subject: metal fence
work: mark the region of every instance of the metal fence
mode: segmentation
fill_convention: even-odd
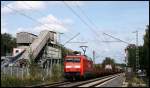
[[[26,77],[30,76],[30,71],[29,73],[30,69],[26,67],[21,68],[19,67],[4,67],[2,68],[1,69],[1,77],[7,76],[11,76],[24,79]],[[36,69],[39,71],[36,73],[34,73],[44,79],[49,77],[53,74],[50,72],[52,72],[51,68],[41,69],[43,68],[39,69],[41,68]]]

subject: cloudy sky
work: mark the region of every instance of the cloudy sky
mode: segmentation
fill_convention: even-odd
[[[140,31],[139,32],[139,44],[142,45],[143,43],[143,36],[145,33],[145,28],[148,23],[149,25],[149,5],[148,1],[81,1],[72,1],[64,2],[68,5],[79,15],[77,16],[61,1],[6,1],[1,1],[1,33],[5,33],[6,32],[11,34],[16,37],[16,33],[21,31],[30,32],[38,35],[40,31],[47,29],[48,30],[52,30],[63,33],[65,33],[61,35],[61,43],[64,44],[64,43],[75,35],[79,33],[81,34],[76,37],[76,38],[71,41],[74,42],[88,42],[86,43],[69,43],[65,45],[67,47],[74,50],[78,50],[81,51],[81,48],[78,47],[82,45],[88,45],[87,52],[86,52],[88,56],[92,57],[92,51],[95,50],[96,54],[96,63],[101,63],[102,61],[106,56],[114,58],[116,62],[121,63],[123,63],[124,57],[124,49],[128,45],[122,42],[115,42],[107,43],[102,41],[116,41],[116,40],[110,37],[103,34],[103,33],[107,33],[123,40],[130,43],[135,43],[136,34],[132,32],[136,30]],[[80,18],[85,21],[88,25],[84,24],[80,19]],[[93,23],[89,22],[88,17],[92,22]]]

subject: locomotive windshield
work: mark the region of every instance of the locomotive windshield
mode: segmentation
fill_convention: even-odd
[[[80,62],[80,58],[68,58],[64,60],[67,62]]]

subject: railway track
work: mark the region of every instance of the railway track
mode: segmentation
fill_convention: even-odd
[[[25,87],[45,87],[48,86],[46,87],[50,86],[48,87],[53,86],[51,87],[55,86],[62,85],[66,83],[66,81],[59,81],[61,82],[56,82],[48,84],[49,83],[45,84],[41,84],[37,85],[27,86]]]
[[[121,75],[122,74],[114,74],[116,75],[111,75],[98,78],[84,81],[76,82],[64,85],[56,86],[54,87],[96,87],[101,85],[99,84],[101,84],[108,81],[109,80],[113,79]]]
[[[98,78],[94,79],[92,79],[84,81],[72,82],[66,81],[62,82],[58,82],[51,84],[45,84],[34,86],[29,86],[32,87],[99,87],[104,83],[108,81],[116,78],[120,76],[122,73],[119,74],[111,75]]]
[[[118,75],[114,75],[109,77],[103,78],[99,80],[94,81],[89,83],[78,86],[79,87],[99,87],[104,83],[117,77],[121,75],[120,74]]]
[[[70,84],[72,82],[60,82],[62,83],[58,83],[46,85],[42,86],[44,87],[57,87],[58,86]]]

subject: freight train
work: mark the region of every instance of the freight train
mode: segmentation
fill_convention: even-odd
[[[98,68],[94,67],[93,61],[85,55],[69,55],[65,57],[64,60],[64,74],[66,79],[71,80],[85,79],[90,78],[98,77],[106,75],[114,74],[117,73],[122,72],[122,70],[118,68],[115,68],[110,65],[106,65],[105,68]]]

